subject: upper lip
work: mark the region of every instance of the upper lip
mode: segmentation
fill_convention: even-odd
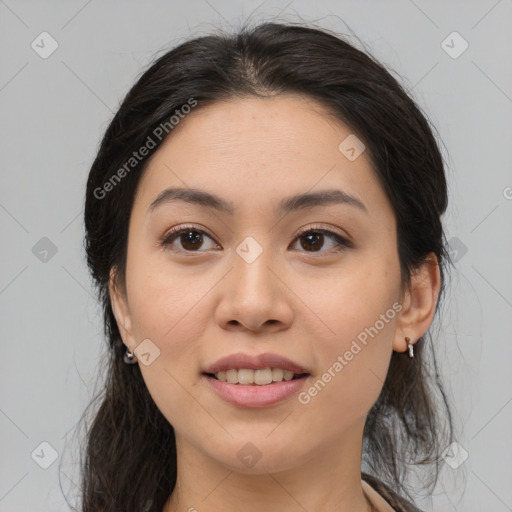
[[[242,353],[236,353],[221,358],[205,369],[205,373],[210,373],[214,374],[218,372],[233,369],[252,369],[254,370],[268,368],[280,368],[286,370],[292,371],[297,374],[309,373],[308,369],[293,361],[277,354],[269,353],[264,353],[257,355],[253,355]]]

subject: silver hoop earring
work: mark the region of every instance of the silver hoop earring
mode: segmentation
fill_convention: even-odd
[[[413,344],[410,343],[410,339],[409,337],[405,337],[405,340],[408,345],[409,356],[410,358],[414,358],[414,351]]]
[[[128,364],[136,364],[137,362],[136,360],[133,352],[130,352],[129,348],[127,346],[126,351],[123,357],[125,363]]]

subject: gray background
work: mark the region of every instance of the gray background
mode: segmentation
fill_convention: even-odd
[[[76,441],[75,426],[92,395],[103,347],[101,319],[82,254],[82,206],[86,177],[100,139],[117,106],[142,70],[154,56],[192,36],[205,34],[215,27],[237,27],[245,20],[314,21],[339,33],[348,33],[347,24],[381,61],[403,77],[403,82],[437,128],[446,148],[451,203],[444,222],[457,264],[438,326],[441,330],[437,353],[447,380],[447,388],[456,403],[455,420],[460,429],[458,441],[469,457],[455,469],[444,463],[442,483],[432,500],[417,500],[426,511],[512,511],[512,392],[511,359],[512,277],[510,271],[512,195],[511,149],[512,71],[510,64],[512,7],[511,0],[432,2],[405,0],[379,2],[343,1],[261,1],[193,0],[177,2],[151,1],[0,1],[0,105],[2,118],[0,137],[2,184],[0,191],[0,223],[2,231],[2,261],[0,272],[1,339],[2,343],[0,413],[0,512],[67,511],[60,485],[74,504],[78,471],[76,455],[69,454],[71,444]],[[56,51],[44,60],[39,54],[51,48],[45,30],[59,43]],[[446,37],[456,30],[470,46],[455,59],[464,41]]]

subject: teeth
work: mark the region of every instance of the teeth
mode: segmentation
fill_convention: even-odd
[[[290,381],[294,377],[294,372],[288,370],[284,370],[280,368],[267,368],[258,370],[246,369],[232,369],[215,373],[216,378],[221,381],[233,384],[252,385],[266,385],[273,382]]]
[[[272,380],[278,382],[282,381],[284,376],[284,370],[283,370],[279,368],[273,368],[272,371]],[[293,378],[293,373],[292,376]]]

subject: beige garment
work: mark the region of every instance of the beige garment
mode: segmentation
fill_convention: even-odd
[[[363,491],[372,505],[376,508],[378,512],[394,512],[394,510],[378,492],[365,481],[361,479]]]

